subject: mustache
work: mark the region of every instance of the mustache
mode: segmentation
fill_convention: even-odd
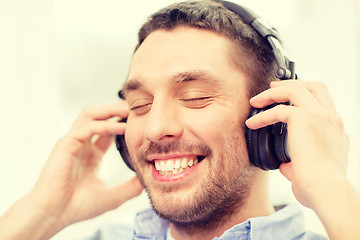
[[[170,142],[163,144],[156,143],[154,142],[150,142],[149,146],[143,151],[140,152],[140,159],[146,159],[149,155],[156,154],[180,153],[195,153],[199,155],[210,156],[212,155],[212,151],[210,147],[203,143],[198,142],[194,143],[187,142],[183,141],[172,141],[174,142]]]

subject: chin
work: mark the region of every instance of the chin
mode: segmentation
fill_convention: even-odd
[[[245,184],[240,186],[235,187],[225,183],[218,179],[215,181],[214,179],[208,178],[199,183],[198,187],[190,192],[185,193],[180,191],[176,192],[155,192],[154,189],[147,189],[152,206],[154,210],[160,217],[169,221],[179,227],[186,228],[190,228],[193,226],[200,228],[208,229],[216,226],[223,218],[228,217],[234,214],[239,210],[246,200],[249,186]]]

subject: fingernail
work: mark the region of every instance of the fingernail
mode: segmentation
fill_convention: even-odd
[[[249,129],[251,125],[251,118],[247,119],[245,122],[245,124]]]
[[[252,105],[253,106],[256,102],[258,98],[256,97],[259,95],[257,95],[253,97],[249,100],[251,106]]]

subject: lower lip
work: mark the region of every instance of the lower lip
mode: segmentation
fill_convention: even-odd
[[[205,159],[202,160],[202,161],[191,167],[187,169],[180,173],[174,174],[163,175],[158,172],[155,167],[154,165],[152,173],[154,180],[161,182],[171,182],[178,181],[188,176],[198,169],[198,168],[200,165]]]

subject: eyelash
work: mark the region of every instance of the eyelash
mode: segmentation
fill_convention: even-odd
[[[201,108],[207,105],[207,101],[211,99],[213,97],[209,96],[205,96],[207,97],[186,98],[180,99],[182,102],[192,104],[192,103],[196,105],[189,105],[189,107],[194,108]],[[140,115],[141,115],[147,112],[148,111],[147,107],[148,107],[153,103],[145,103],[147,104],[137,105],[130,108],[130,111],[136,111],[134,112]],[[201,102],[204,101],[206,102]]]
[[[135,110],[139,109],[143,107],[145,107],[151,104],[152,103],[148,103],[146,104],[135,106],[130,108],[130,110]]]
[[[196,101],[206,100],[212,98],[210,97],[197,97],[199,98],[194,98],[180,99],[185,102]]]

